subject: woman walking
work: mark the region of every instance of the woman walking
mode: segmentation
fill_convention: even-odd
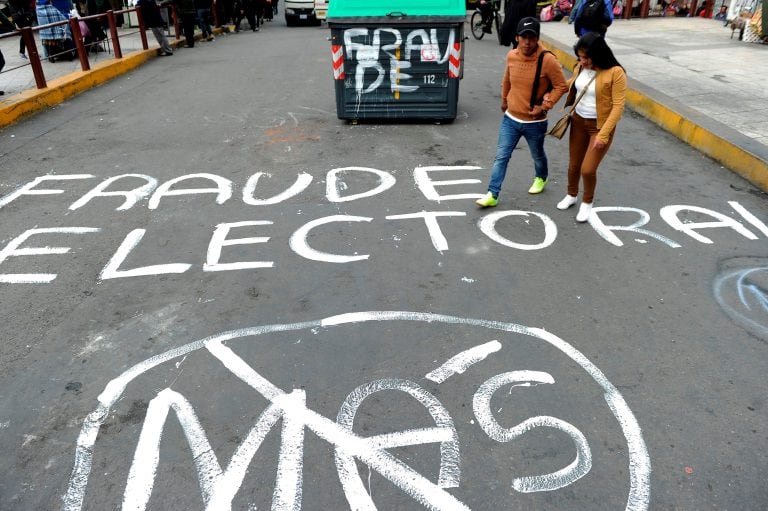
[[[593,204],[596,181],[597,168],[610,147],[618,123],[624,111],[626,84],[626,74],[602,36],[598,33],[590,32],[581,37],[573,48],[578,58],[578,63],[569,82],[569,91],[566,106],[572,105],[576,100],[577,95],[581,97],[576,106],[571,122],[569,138],[569,160],[567,194],[557,205],[557,209],[564,210],[576,204],[579,190],[579,181],[583,180],[584,190],[580,207],[576,218],[576,222],[586,222],[589,218]]]

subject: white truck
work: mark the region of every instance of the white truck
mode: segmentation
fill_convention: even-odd
[[[327,16],[327,13],[329,5],[329,0],[314,0],[315,8],[315,15],[318,20],[326,20]]]
[[[299,24],[309,24],[320,25],[321,21],[317,17],[315,11],[315,0],[285,0],[283,9],[287,26],[295,26]]]

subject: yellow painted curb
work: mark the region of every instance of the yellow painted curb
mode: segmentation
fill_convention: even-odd
[[[6,127],[35,112],[55,106],[75,95],[102,84],[139,66],[157,54],[157,49],[135,51],[119,59],[114,59],[102,62],[92,66],[90,71],[77,71],[48,81],[46,89],[31,89],[22,92],[0,107],[0,128]]]
[[[655,123],[686,143],[725,166],[765,192],[768,192],[768,162],[694,122],[668,107],[656,101],[639,90],[630,87],[627,91],[626,98],[627,104],[631,109]],[[573,69],[577,61],[576,57],[543,38],[540,41],[545,48],[552,51],[566,69]]]

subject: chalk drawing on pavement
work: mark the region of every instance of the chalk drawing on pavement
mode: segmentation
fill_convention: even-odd
[[[359,475],[358,462],[367,466],[427,509],[470,509],[450,488],[462,489],[461,442],[453,418],[440,400],[419,383],[401,378],[376,379],[355,388],[342,403],[335,421],[309,408],[306,401],[311,389],[283,390],[261,374],[233,350],[233,346],[248,339],[265,342],[268,337],[288,332],[324,332],[338,336],[338,327],[371,329],[378,324],[400,322],[428,328],[477,329],[506,341],[476,342],[427,373],[425,385],[455,382],[459,375],[483,376],[477,371],[504,350],[513,348],[507,336],[522,336],[536,341],[591,376],[587,380],[596,384],[626,443],[628,481],[621,485],[629,488],[625,510],[648,510],[650,495],[650,460],[639,424],[619,391],[594,364],[568,342],[544,330],[515,324],[426,313],[395,311],[373,311],[342,314],[317,321],[259,326],[224,332],[162,353],[133,366],[108,383],[98,398],[98,407],[85,418],[77,442],[73,469],[63,501],[65,511],[81,510],[86,502],[86,490],[95,470],[94,459],[101,428],[125,394],[127,386],[152,369],[199,351],[211,354],[220,366],[269,403],[234,451],[227,465],[221,465],[214,449],[201,420],[187,396],[171,388],[159,389],[150,401],[132,459],[122,499],[122,508],[141,510],[149,507],[161,455],[160,444],[170,410],[174,412],[190,448],[205,509],[230,509],[254,457],[265,438],[278,422],[282,422],[276,478],[272,498],[272,510],[302,510],[303,465],[312,461],[304,458],[304,434],[308,430],[334,448],[336,471],[350,509],[377,509]],[[551,473],[509,477],[513,489],[521,493],[551,491],[571,485],[590,471],[593,461],[587,438],[576,426],[554,416],[538,415],[509,428],[501,425],[489,403],[495,392],[506,386],[525,388],[556,383],[552,375],[543,371],[516,370],[501,373],[487,379],[474,392],[472,407],[477,425],[490,439],[503,445],[538,427],[552,428],[569,437],[576,454],[571,463]],[[358,409],[372,395],[393,390],[426,408],[434,425],[366,437],[353,430]],[[439,445],[439,473],[435,482],[394,455],[389,449],[430,444]]]
[[[768,258],[749,258],[739,257],[723,262],[723,268],[716,277],[713,284],[713,293],[718,303],[732,320],[749,331],[754,335],[768,342]]]

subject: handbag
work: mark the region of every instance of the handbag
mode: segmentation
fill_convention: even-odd
[[[558,139],[562,139],[570,125],[573,114],[577,105],[589,87],[596,77],[597,73],[595,73],[576,99],[566,114],[558,120],[548,132],[548,134]],[[575,85],[575,79],[574,81],[574,87]]]
[[[554,125],[547,134],[561,140],[567,131],[571,121],[571,115],[567,114],[558,120]]]

